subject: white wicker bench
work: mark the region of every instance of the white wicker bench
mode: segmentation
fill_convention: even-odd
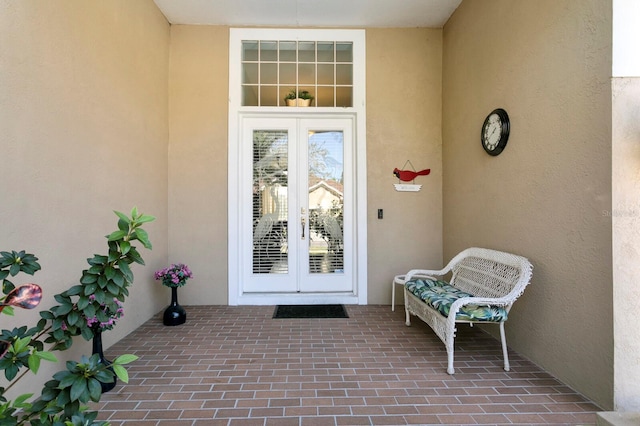
[[[448,357],[447,373],[453,374],[454,344],[457,323],[481,324],[499,323],[505,371],[509,371],[509,365],[504,326],[509,311],[516,300],[524,291],[532,276],[532,265],[526,258],[498,251],[480,248],[469,248],[455,256],[443,270],[426,270],[414,269],[401,276],[404,280],[404,293],[406,317],[406,325],[410,326],[410,315],[415,315],[429,325],[440,339],[445,343]],[[446,277],[450,277],[447,282],[442,280]]]

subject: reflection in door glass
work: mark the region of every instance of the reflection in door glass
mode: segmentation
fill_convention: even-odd
[[[274,130],[264,131],[253,131],[253,212],[252,216],[253,228],[253,253],[252,258],[254,274],[283,274],[288,272],[287,222],[288,212],[288,154],[287,150],[288,136],[287,131]]]
[[[324,273],[344,273],[343,232],[344,178],[344,147],[342,131],[310,131],[308,137],[308,162],[309,166],[308,175],[309,247],[309,273],[313,274]]]

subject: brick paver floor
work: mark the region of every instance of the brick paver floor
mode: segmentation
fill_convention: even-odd
[[[110,421],[112,426],[226,426],[281,425],[285,426],[445,424],[456,425],[538,424],[593,425],[596,421],[597,406],[515,352],[510,351],[511,372],[503,371],[500,343],[477,328],[460,327],[456,343],[455,375],[446,374],[446,352],[444,346],[425,324],[415,318],[411,327],[404,326],[404,308],[391,312],[390,306],[347,306],[350,319],[272,319],[274,306],[187,306],[187,324],[173,327],[162,326],[161,313],[106,351],[107,359],[126,353],[138,355],[140,359],[129,365],[130,384],[120,383],[95,406],[100,412],[99,419]]]

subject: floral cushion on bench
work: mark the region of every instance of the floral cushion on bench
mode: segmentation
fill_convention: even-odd
[[[453,287],[444,281],[427,279],[415,279],[407,282],[405,285],[408,291],[420,299],[434,309],[440,312],[443,316],[448,317],[451,305],[458,299],[465,297],[474,297],[471,294],[464,292]],[[503,307],[497,306],[488,306],[466,305],[461,307],[456,316],[456,320],[467,321],[480,321],[497,322],[506,321],[507,317],[507,312]]]

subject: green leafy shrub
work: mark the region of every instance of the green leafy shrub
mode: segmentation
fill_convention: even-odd
[[[141,214],[134,208],[129,216],[119,212],[115,212],[118,217],[118,230],[106,236],[108,243],[108,253],[88,259],[89,268],[83,271],[80,283],[53,297],[60,304],[40,312],[41,319],[35,327],[22,326],[11,330],[3,330],[0,334],[0,367],[10,384],[6,389],[0,386],[0,425],[65,426],[76,426],[105,425],[107,422],[96,422],[97,412],[87,411],[85,406],[89,401],[99,402],[102,391],[100,383],[112,383],[116,377],[126,384],[129,380],[127,371],[123,366],[138,359],[133,355],[123,355],[118,357],[108,366],[100,362],[98,354],[88,357],[82,356],[80,362],[70,361],[66,363],[67,369],[57,373],[44,386],[39,397],[32,401],[33,394],[20,395],[12,401],[7,400],[4,395],[8,389],[30,371],[37,374],[42,360],[58,362],[53,352],[44,350],[44,343],[52,344],[51,350],[65,350],[72,346],[74,336],[80,335],[87,340],[91,340],[96,332],[102,329],[101,323],[109,320],[109,308],[116,312],[129,294],[128,289],[134,278],[129,265],[133,263],[144,264],[143,258],[132,243],[138,240],[147,250],[152,248],[147,232],[140,227],[156,218]],[[41,288],[35,284],[27,284],[17,287],[8,279],[22,273],[33,275],[41,268],[36,257],[23,251],[0,252],[0,278],[4,295],[0,301],[0,312],[13,315],[15,307],[31,309],[40,302]]]

